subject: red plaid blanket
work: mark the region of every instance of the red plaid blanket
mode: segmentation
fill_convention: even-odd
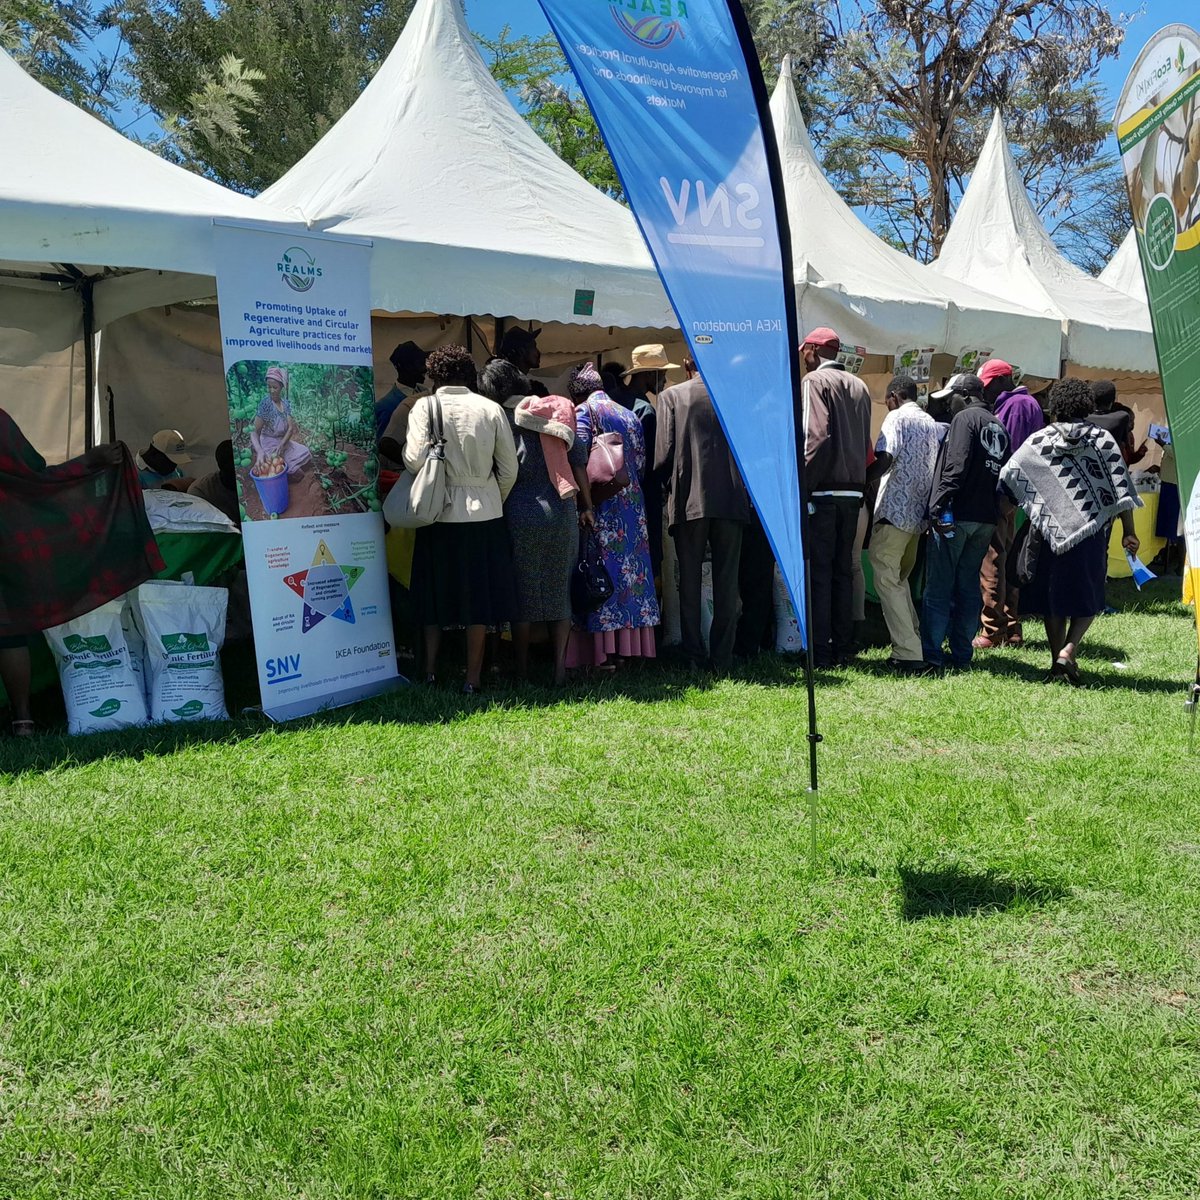
[[[40,631],[85,613],[142,583],[164,567],[146,515],[136,469],[127,447],[120,443],[99,447],[67,463],[49,468],[7,413],[0,409],[0,636],[7,637]]]

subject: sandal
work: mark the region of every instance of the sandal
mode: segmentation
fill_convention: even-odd
[[[1055,663],[1055,667],[1061,667],[1064,675],[1072,687],[1081,687],[1081,682],[1079,670],[1077,663],[1072,659],[1064,657],[1059,657]]]
[[[25,719],[27,720],[13,720],[11,723],[11,730],[12,736],[22,738],[35,736],[36,728],[34,721]]]
[[[1065,658],[1057,658],[1043,682],[1048,684],[1060,681],[1064,682],[1073,687],[1081,686],[1077,665]]]

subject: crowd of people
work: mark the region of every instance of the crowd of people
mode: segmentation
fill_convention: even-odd
[[[670,363],[661,345],[638,346],[629,365],[587,363],[571,372],[566,396],[553,396],[529,374],[540,366],[536,330],[513,329],[481,370],[464,347],[446,345],[427,355],[409,342],[396,349],[397,383],[378,409],[381,459],[416,473],[433,445],[433,396],[444,427],[448,500],[440,521],[416,531],[408,606],[420,631],[421,675],[435,683],[444,631],[466,631],[468,693],[480,688],[489,632],[510,628],[516,673],[528,674],[532,629],[546,628],[556,684],[574,670],[608,671],[662,654],[664,560],[677,574],[680,642],[670,653],[690,666],[720,673],[774,643],[774,558],[703,381],[687,359],[685,383],[666,386]],[[1103,610],[1109,530],[1119,520],[1125,549],[1139,551],[1131,512],[1140,505],[1127,468],[1145,452],[1133,444],[1133,420],[1108,381],[1060,380],[1050,390],[1045,407],[995,358],[922,397],[914,379],[899,375],[886,386],[883,431],[872,437],[870,391],[840,360],[837,334],[819,327],[803,340],[802,411],[797,413],[798,453],[803,455],[810,585],[809,627],[815,666],[832,669],[854,659],[866,591],[860,563],[865,549],[891,642],[890,667],[901,674],[930,675],[968,667],[977,651],[1023,644],[1023,619],[1036,614],[1044,623],[1051,656],[1046,679],[1079,685],[1078,648],[1091,621]],[[591,546],[611,580],[611,595],[585,610],[572,596],[572,577]],[[710,562],[711,622],[704,630],[702,578]],[[427,377],[433,395],[418,391]]]
[[[481,370],[467,348],[451,345],[427,353],[408,341],[393,351],[396,385],[376,404],[376,438],[385,482],[421,468],[436,441],[444,440],[446,502],[438,520],[413,534],[407,588],[397,587],[398,611],[410,613],[421,678],[436,684],[444,632],[466,632],[466,692],[480,689],[490,635],[509,630],[515,672],[527,677],[534,629],[545,629],[556,685],[573,670],[607,672],[663,654],[664,584],[677,584],[679,638],[666,653],[693,668],[719,673],[775,644],[775,566],[773,554],[705,386],[690,359],[672,364],[661,344],[637,347],[629,364],[588,362],[571,372],[565,395],[553,395],[532,375],[540,366],[537,330],[514,328]],[[869,387],[839,361],[840,342],[832,330],[818,327],[802,340],[802,408],[796,413],[810,586],[808,631],[817,668],[848,665],[865,612],[864,550],[891,642],[890,668],[904,675],[931,675],[968,668],[976,652],[1023,644],[1025,617],[1040,616],[1051,655],[1046,679],[1079,686],[1078,647],[1103,608],[1110,529],[1119,520],[1124,549],[1139,552],[1132,512],[1141,504],[1128,471],[1147,449],[1134,443],[1132,411],[1119,403],[1113,383],[1062,379],[1051,386],[1044,406],[995,358],[923,396],[914,379],[897,375],[885,388],[883,429],[874,437]],[[191,491],[240,519],[231,442],[217,447],[217,470],[197,480],[184,473],[191,460],[178,430],[157,432],[128,465],[142,486]],[[284,371],[273,367],[254,427],[255,450],[297,459],[308,453],[294,434]],[[15,733],[29,734],[27,645],[22,636],[0,639],[0,673],[13,701]],[[1178,547],[1179,502],[1169,439],[1164,438],[1159,532]],[[583,562],[607,577],[603,593],[589,600],[572,591]],[[687,381],[668,387],[667,372],[681,367]],[[709,563],[708,617],[703,581]]]

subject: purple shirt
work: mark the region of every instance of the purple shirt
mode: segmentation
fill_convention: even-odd
[[[1010,452],[1014,452],[1031,435],[1045,426],[1045,418],[1040,405],[1024,386],[1020,386],[1009,392],[1001,393],[996,402],[995,415],[1008,432],[1010,441]]]

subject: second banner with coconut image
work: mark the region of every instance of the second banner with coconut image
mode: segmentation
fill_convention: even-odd
[[[214,227],[218,270],[218,301],[231,430],[263,708],[273,718],[286,720],[384,691],[397,682],[374,436],[374,397],[369,297],[370,243],[319,235],[299,237],[273,228],[217,223]]]

